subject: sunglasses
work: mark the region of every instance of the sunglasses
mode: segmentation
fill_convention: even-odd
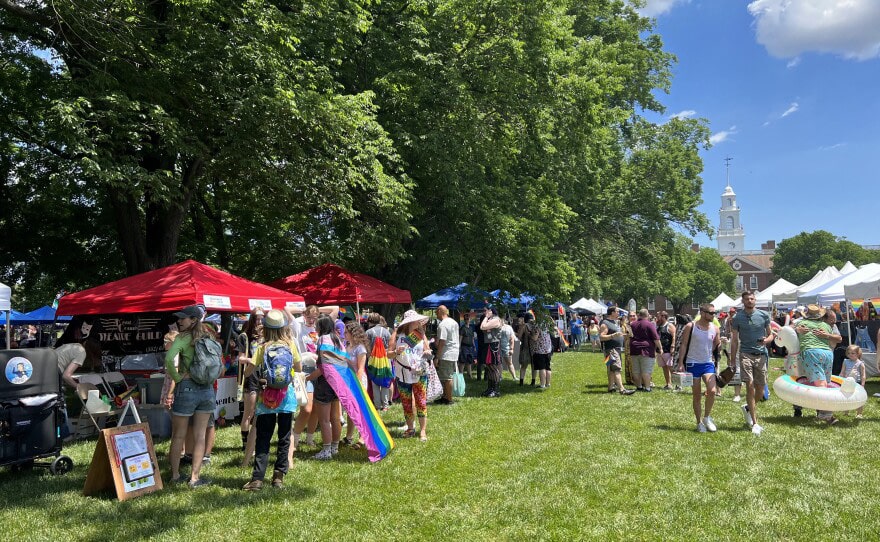
[[[717,311],[708,311],[704,310],[700,312],[702,312],[706,314],[713,315],[715,315]]]

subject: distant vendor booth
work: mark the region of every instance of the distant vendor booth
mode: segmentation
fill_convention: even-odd
[[[237,395],[237,364],[231,355],[233,314],[246,313],[259,306],[265,310],[286,307],[299,312],[305,308],[304,297],[245,279],[192,260],[188,260],[177,264],[132,276],[90,289],[66,295],[59,300],[57,314],[73,316],[71,322],[56,346],[69,342],[81,342],[92,357],[91,368],[95,371],[118,371],[124,375],[126,388],[136,391],[142,416],[150,420],[153,435],[164,436],[170,435],[170,422],[167,411],[159,404],[164,370],[163,336],[169,331],[176,330],[176,320],[173,313],[188,305],[203,305],[207,313],[221,314],[220,339],[226,353],[226,374],[218,380],[215,417],[231,419],[239,414]]]

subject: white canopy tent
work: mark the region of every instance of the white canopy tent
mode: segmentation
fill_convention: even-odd
[[[592,299],[582,298],[569,306],[569,308],[586,310],[598,315],[604,314],[608,311],[606,306]]]
[[[858,269],[852,262],[848,261],[846,263],[842,268],[841,266],[840,270],[841,274],[847,274],[855,271]]]
[[[845,284],[844,289],[845,297],[849,300],[863,299],[863,300],[880,298],[880,279],[876,278],[868,278],[858,283]]]
[[[835,266],[830,266],[816,273],[814,277],[798,287],[772,295],[772,303],[792,305],[796,304],[800,294],[808,292],[817,288],[841,276],[840,272]]]
[[[773,299],[774,295],[789,291],[798,287],[785,279],[779,279],[774,283],[756,294],[756,307],[766,308],[769,307],[773,304]],[[742,305],[741,299],[738,303],[738,307]]]
[[[6,314],[6,323],[11,321],[10,315],[11,309],[11,288],[0,282],[0,311],[5,312]],[[11,326],[6,324],[6,346],[8,349],[11,341]]]
[[[798,304],[807,304],[814,303],[822,305],[828,305],[832,303],[845,301],[847,299],[845,289],[846,285],[853,285],[866,282],[880,281],[880,264],[874,263],[861,266],[857,271],[841,276],[836,279],[803,294],[799,294],[798,299]]]
[[[715,308],[717,310],[726,311],[732,306],[736,306],[736,301],[726,294],[727,293],[722,292],[715,299],[710,302]]]

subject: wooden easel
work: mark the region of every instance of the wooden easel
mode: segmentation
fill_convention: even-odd
[[[148,423],[140,423],[140,417],[133,402],[130,398],[119,419],[120,425],[131,408],[137,424],[101,430],[82,493],[87,496],[111,490],[118,499],[122,501],[163,489],[163,485]]]

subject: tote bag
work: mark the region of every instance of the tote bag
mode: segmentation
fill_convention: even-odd
[[[456,363],[455,371],[453,377],[453,396],[458,397],[462,397],[465,395],[466,387],[465,380],[463,374],[458,371]]]
[[[436,370],[433,363],[428,362],[426,373],[428,378],[427,397],[427,402],[432,402],[440,398],[443,394],[443,388]]]

